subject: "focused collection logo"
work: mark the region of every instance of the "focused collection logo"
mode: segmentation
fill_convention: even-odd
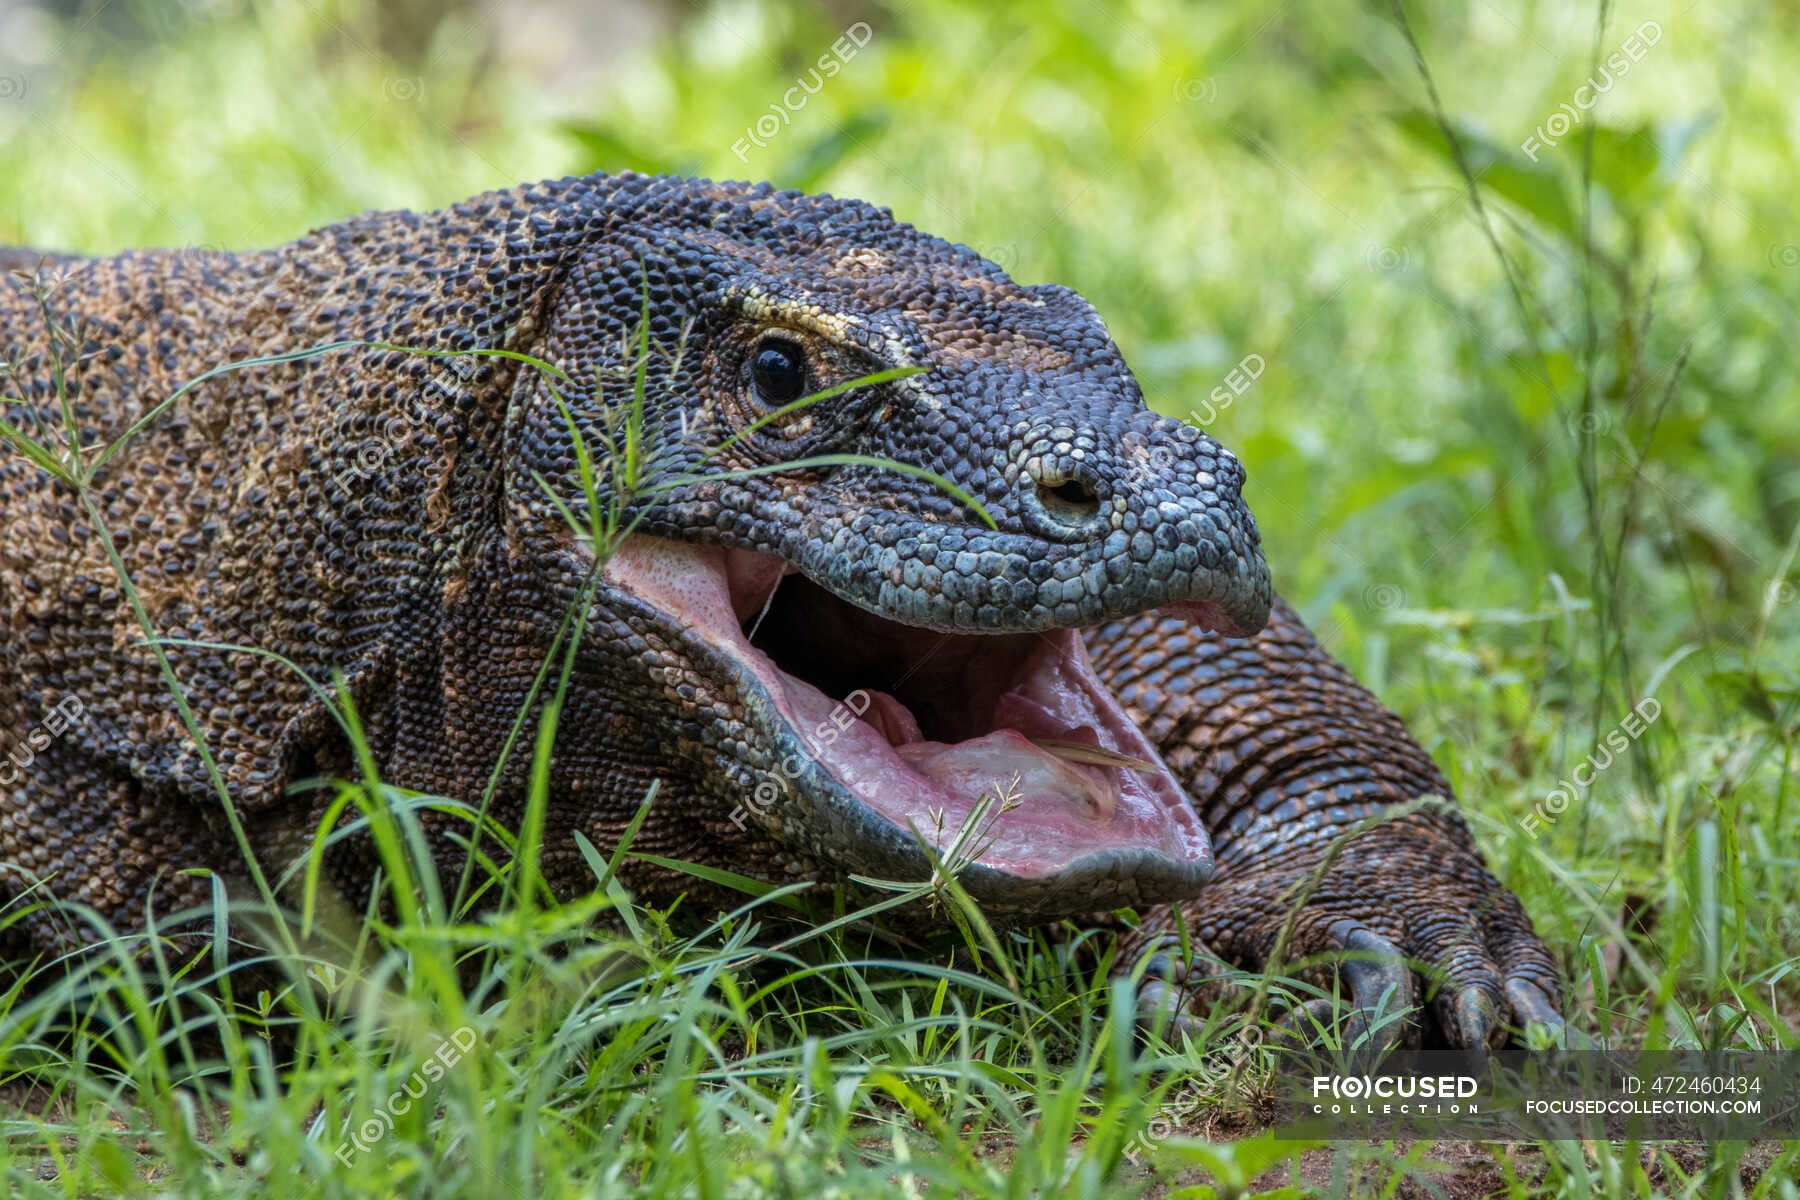
[[[1372,1075],[1312,1075],[1312,1112],[1317,1115],[1476,1115],[1481,1108],[1472,1100],[1480,1085],[1476,1077],[1463,1075]]]

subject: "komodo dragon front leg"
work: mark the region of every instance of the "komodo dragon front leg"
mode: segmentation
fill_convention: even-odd
[[[1178,918],[1185,921],[1193,942],[1228,963],[1256,969],[1267,963],[1291,916],[1285,961],[1338,953],[1341,979],[1366,1028],[1381,1003],[1426,1009],[1451,1047],[1493,1046],[1505,1040],[1508,1024],[1561,1026],[1559,973],[1517,898],[1487,870],[1461,816],[1447,804],[1418,806],[1382,821],[1378,814],[1424,797],[1452,798],[1447,780],[1398,719],[1329,655],[1286,602],[1276,600],[1268,626],[1252,639],[1228,639],[1153,613],[1103,626],[1086,637],[1094,663],[1193,798],[1216,847],[1218,873],[1195,900],[1153,909],[1128,946],[1130,961],[1154,948],[1164,954],[1142,995],[1148,1008],[1167,996],[1162,977],[1190,985],[1204,982],[1206,968],[1179,955]],[[1393,1022],[1378,1032],[1380,1042],[1414,1041],[1424,1032],[1417,1024]],[[1197,992],[1189,985],[1180,1001],[1192,1005]]]

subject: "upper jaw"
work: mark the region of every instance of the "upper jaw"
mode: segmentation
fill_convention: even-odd
[[[783,555],[837,595],[868,610],[912,626],[955,633],[1033,632],[1090,626],[1166,606],[1225,636],[1247,637],[1264,628],[1274,596],[1266,562],[1257,548],[1224,550],[1180,541],[1163,550],[1152,536],[1115,531],[1099,543],[1046,558],[1027,553],[1042,546],[1032,539],[980,530],[927,526],[890,542],[858,539],[845,549],[820,555],[804,535],[792,536],[783,547]],[[1133,541],[1154,546],[1142,560],[1130,556]]]
[[[774,547],[780,557],[848,602],[906,625],[955,633],[1031,632],[1089,626],[1168,606],[1227,636],[1251,636],[1266,624],[1274,595],[1254,519],[1233,488],[1223,496],[1165,489],[1154,474],[1145,473],[1140,482],[1111,489],[1081,536],[1058,542],[1020,529],[1002,512],[998,531],[969,521],[939,522],[879,509],[868,519],[840,511],[828,502],[784,507],[783,520],[770,524]]]
[[[691,639],[690,655],[731,680],[767,754],[760,775],[747,781],[741,802],[761,824],[842,872],[920,880],[930,869],[922,844],[943,852],[978,814],[981,797],[992,797],[961,880],[975,896],[999,908],[1049,914],[1192,896],[1212,874],[1212,846],[1196,813],[1147,740],[1094,674],[1077,630],[1062,628],[1033,637],[964,639],[950,658],[972,664],[964,691],[971,708],[928,737],[910,710],[878,685],[832,694],[783,669],[744,634],[774,587],[794,569],[774,556],[633,536],[607,564],[607,584],[647,604]],[[853,647],[857,637],[910,636],[905,625],[860,627],[854,610],[844,605],[813,617],[820,646]],[[823,626],[834,620],[851,624],[835,635]],[[959,690],[955,677],[930,682]],[[930,658],[921,648],[908,647],[908,657]],[[994,812],[1000,799],[1017,806]]]

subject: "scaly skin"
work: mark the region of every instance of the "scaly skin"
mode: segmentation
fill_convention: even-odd
[[[1277,599],[1267,628],[1251,639],[1225,640],[1153,614],[1105,625],[1087,638],[1097,665],[1201,809],[1215,846],[1219,871],[1199,897],[1178,907],[1192,938],[1225,963],[1257,969],[1268,959],[1298,899],[1285,960],[1349,954],[1343,980],[1360,1010],[1375,1010],[1390,987],[1389,1007],[1414,1008],[1426,997],[1443,1038],[1453,1047],[1493,1046],[1504,1039],[1507,1021],[1560,1026],[1560,984],[1554,963],[1520,904],[1486,869],[1464,821],[1452,808],[1430,804],[1381,822],[1380,813],[1423,797],[1453,798],[1448,782],[1398,719],[1326,652],[1289,606]],[[1207,973],[1203,965],[1169,960],[1178,939],[1176,912],[1167,906],[1148,915],[1133,948],[1164,950],[1164,976],[1199,985]],[[1419,1042],[1420,1028],[1396,1023],[1385,1028],[1383,1040]],[[1334,841],[1344,839],[1328,869],[1317,871]],[[1147,1005],[1163,999],[1152,979]]]
[[[262,254],[155,252],[51,261],[50,317],[71,334],[73,401],[83,444],[107,444],[157,402],[210,367],[351,338],[447,352],[489,347],[544,357],[567,374],[559,385],[507,358],[438,359],[359,347],[215,376],[140,434],[96,477],[96,503],[161,635],[271,650],[322,681],[341,673],[388,783],[475,802],[593,560],[544,488],[586,517],[570,417],[590,447],[619,442],[638,312],[647,304],[652,353],[643,454],[667,490],[621,496],[615,460],[599,495],[635,522],[634,545],[699,547],[663,557],[732,578],[725,562],[774,563],[900,628],[965,637],[1088,627],[1095,662],[1184,783],[1221,849],[1219,882],[1201,889],[1209,862],[1110,848],[1034,875],[980,861],[963,878],[996,911],[1032,920],[1182,898],[1221,955],[1257,962],[1282,916],[1281,889],[1322,853],[1317,834],[1373,803],[1445,788],[1422,751],[1280,611],[1269,634],[1236,643],[1154,609],[1253,632],[1272,600],[1237,460],[1203,432],[1151,413],[1093,309],[1066,288],[1017,286],[991,264],[860,203],[739,185],[625,175],[566,180],[479,197],[437,214],[371,213]],[[9,747],[70,697],[83,717],[0,779],[0,859],[15,894],[35,880],[122,928],[206,899],[209,883],[180,869],[243,870],[197,750],[179,724],[99,539],[70,489],[12,454],[0,456],[0,714]],[[634,848],[783,881],[864,874],[919,878],[927,863],[914,838],[819,767],[769,691],[692,621],[612,569],[593,597],[552,759],[544,877],[566,895],[592,881],[573,834],[611,846],[655,780],[661,797]],[[1459,820],[1436,816],[1385,828],[1366,875],[1329,877],[1299,922],[1305,946],[1329,942],[1333,918],[1352,914],[1488,1001],[1481,1026],[1449,1024],[1451,1038],[1490,1033],[1519,1001],[1456,933],[1470,912],[1490,913],[1489,951],[1555,993],[1554,973],[1513,899],[1484,872]],[[167,651],[259,857],[272,873],[293,860],[322,818],[332,790],[297,784],[359,773],[325,701],[279,659],[174,645]],[[38,289],[11,278],[0,284],[0,329],[26,402],[8,413],[35,433],[62,433]],[[732,440],[777,407],[749,366],[774,335],[799,352],[810,391],[898,365],[925,368],[911,378],[845,393]],[[871,466],[781,469],[808,456],[852,452],[933,471],[982,502],[996,530],[930,480]],[[14,928],[12,952],[62,948],[96,936],[83,922],[45,908]],[[365,840],[347,839],[327,857],[331,875],[350,898],[366,894],[374,860]],[[623,879],[651,900],[694,890],[692,879],[630,859]],[[493,814],[516,823],[528,785],[529,754],[514,754],[501,777]],[[461,864],[452,817],[424,818],[445,871]],[[784,770],[785,801],[744,821],[740,801]],[[1373,781],[1354,794],[1300,789],[1310,769]],[[1289,732],[1247,742],[1235,730],[1286,711]],[[1189,708],[1203,684],[1226,699],[1204,711]],[[30,271],[38,255],[4,251],[0,264]],[[1329,696],[1296,687],[1330,677]]]

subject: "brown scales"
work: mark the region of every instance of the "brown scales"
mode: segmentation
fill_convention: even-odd
[[[835,341],[797,328],[821,385],[877,367],[894,346],[930,371],[865,403],[854,394],[815,411],[789,442],[750,438],[716,469],[851,450],[924,466],[966,488],[996,515],[993,536],[923,480],[852,469],[792,479],[706,480],[657,502],[639,528],[658,537],[782,555],[862,607],[912,626],[967,631],[1079,624],[1104,683],[1124,702],[1195,803],[1221,864],[1198,898],[1184,902],[1188,924],[1225,960],[1259,964],[1272,951],[1294,897],[1336,834],[1378,809],[1450,789],[1400,723],[1356,685],[1279,601],[1266,630],[1235,641],[1150,611],[1169,601],[1207,600],[1253,624],[1269,610],[1255,533],[1237,492],[1237,462],[1203,436],[1148,413],[1115,348],[1085,301],[1059,288],[1022,288],[964,249],[894,223],[883,209],[743,185],[626,176],[585,178],[492,194],[431,214],[375,213],[255,255],[175,251],[43,260],[41,277],[0,282],[0,327],[27,431],[62,436],[49,333],[37,305],[76,340],[63,347],[84,445],[115,439],[139,415],[210,367],[350,338],[424,349],[506,348],[545,356],[577,378],[564,392],[589,435],[600,439],[611,389],[591,382],[598,366],[615,368],[646,294],[653,341],[667,348],[686,336],[680,376],[659,381],[654,451],[694,469],[691,446],[719,445],[742,419],[738,370],[760,327],[739,305],[744,294],[850,318]],[[277,651],[321,680],[342,673],[388,781],[425,792],[475,799],[582,578],[577,545],[535,480],[580,504],[572,446],[542,379],[501,358],[447,360],[362,348],[212,378],[144,431],[98,475],[94,499],[161,635]],[[11,890],[47,880],[50,894],[89,905],[117,928],[138,928],[152,888],[158,912],[205,901],[208,884],[180,869],[242,871],[194,746],[182,731],[96,534],[69,489],[12,453],[0,454],[0,744],[10,749],[62,698],[78,697],[85,717],[0,781],[0,859]],[[544,872],[565,893],[588,879],[572,833],[615,839],[652,782],[661,794],[638,848],[777,879],[904,867],[913,848],[871,845],[817,798],[756,822],[732,821],[735,804],[781,756],[760,742],[742,687],[722,677],[679,628],[602,589],[557,742]],[[1350,946],[1375,960],[1344,973],[1356,1001],[1368,1005],[1386,984],[1423,1004],[1416,974],[1447,984],[1425,1008],[1452,1044],[1495,1040],[1508,1020],[1552,1019],[1559,997],[1556,969],[1516,900],[1486,870],[1454,810],[1428,809],[1376,827],[1342,850],[1294,921],[1289,957]],[[355,776],[353,760],[317,695],[267,656],[170,648],[204,735],[267,867],[281,867],[321,817],[330,792],[292,786],[306,778]],[[1120,877],[1043,885],[1017,907],[1041,918],[1159,897]],[[74,918],[41,909],[12,930],[11,956],[92,939]],[[1034,472],[1088,497],[1097,516],[1032,508]],[[367,846],[347,842],[331,859],[332,874],[352,896],[371,876]],[[496,814],[517,816],[530,755],[503,773]],[[688,884],[638,863],[626,881],[651,898]],[[33,273],[36,252],[0,250],[0,269]],[[445,864],[457,863],[442,821],[429,824]],[[1150,915],[1144,941],[1173,926],[1167,908]],[[1005,557],[1001,571],[967,569],[970,560]]]

